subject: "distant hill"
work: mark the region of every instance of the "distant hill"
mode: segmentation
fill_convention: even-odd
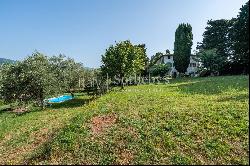
[[[16,63],[16,61],[8,59],[2,58],[0,58],[0,65],[6,63]]]
[[[88,70],[92,70],[96,68],[86,67],[84,67],[84,69]]]

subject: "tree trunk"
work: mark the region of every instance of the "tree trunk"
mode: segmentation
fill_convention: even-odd
[[[122,76],[121,81],[121,89],[124,89],[123,78]]]

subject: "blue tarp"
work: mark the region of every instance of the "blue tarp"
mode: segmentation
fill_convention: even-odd
[[[74,98],[70,95],[62,95],[64,96],[54,97],[56,98],[51,98],[47,99],[48,103],[59,103],[69,100],[73,99]]]

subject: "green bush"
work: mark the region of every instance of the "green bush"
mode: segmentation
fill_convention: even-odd
[[[168,73],[170,69],[170,65],[166,64],[156,64],[152,66],[149,70],[150,74],[153,76],[158,76],[163,77]]]

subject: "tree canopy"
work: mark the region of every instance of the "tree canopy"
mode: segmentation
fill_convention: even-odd
[[[21,61],[15,64],[8,64],[4,65],[1,70],[0,93],[3,98],[6,102],[13,102],[26,103],[30,101],[35,101],[38,105],[43,106],[43,100],[47,97],[64,93],[75,87],[78,83],[79,76],[82,69],[81,64],[75,63],[73,59],[63,59],[66,57],[61,56],[49,58],[46,56],[38,52],[34,52],[34,53],[23,61]]]
[[[156,54],[151,57],[150,62],[150,66],[152,66],[156,64],[156,63],[160,58],[160,56],[161,58],[164,54],[160,52],[157,52]]]
[[[150,74],[153,76],[157,76],[164,77],[169,71],[171,67],[169,66],[171,65],[165,64],[156,64],[152,66],[151,66],[149,70]]]
[[[232,58],[234,62],[235,62],[239,65],[237,66],[244,66],[243,72],[249,73],[249,0],[240,10],[239,14],[235,20],[234,18],[234,23],[230,31],[230,35],[232,44],[232,48],[234,52],[234,54]]]
[[[227,60],[227,56],[228,58],[230,54],[230,49],[229,36],[228,38],[230,28],[232,25],[232,21],[224,19],[219,19],[221,20],[209,20],[207,23],[207,28],[206,26],[205,31],[203,34],[203,40],[202,42],[198,44],[197,48],[200,50],[212,49],[216,49],[217,50],[217,54],[225,58],[223,59],[226,60]]]
[[[219,72],[221,67],[224,67],[221,64],[223,63],[223,59],[222,57],[217,55],[217,50],[215,49],[211,49],[207,50],[204,50],[198,53],[197,56],[199,60],[203,65],[204,69],[205,68],[212,73],[217,73]]]
[[[128,41],[124,41],[117,43],[114,46],[112,45],[107,49],[104,55],[102,55],[102,64],[101,69],[103,74],[105,75],[108,73],[109,76],[112,77],[116,76],[121,78],[125,76],[127,76],[131,74],[140,74],[142,70],[144,70],[147,64],[147,58],[145,49],[145,45],[133,45],[130,41],[126,40]]]
[[[248,70],[249,64],[249,2],[247,2],[240,10],[239,14],[237,18],[233,18],[230,20],[223,19],[217,20],[209,20],[205,31],[203,34],[203,41],[197,45],[198,52],[203,52],[207,50],[216,49],[216,53],[218,57],[213,57],[221,60],[220,66],[220,70],[221,74],[234,74],[249,73],[249,68]]]

